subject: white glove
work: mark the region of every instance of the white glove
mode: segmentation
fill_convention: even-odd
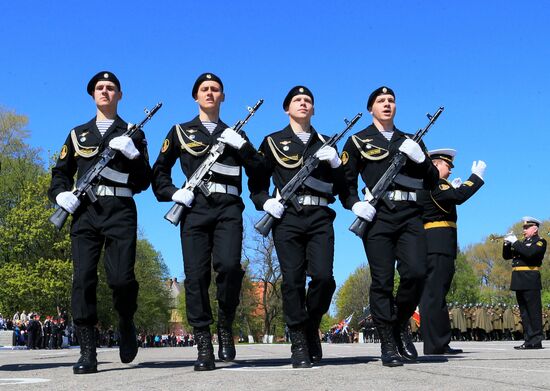
[[[472,174],[473,174],[477,175],[479,178],[483,180],[484,173],[486,169],[486,164],[484,161],[480,160],[478,161],[474,161],[472,165],[472,170],[471,168]]]
[[[189,208],[190,208],[193,202],[194,198],[194,193],[190,190],[185,188],[177,190],[174,194],[173,193],[172,200],[176,202],[184,205]]]
[[[80,204],[80,200],[70,191],[60,192],[56,197],[56,203],[65,210],[70,213],[73,214]]]
[[[246,140],[239,134],[234,130],[231,128],[226,128],[218,140],[238,150],[246,143]]]
[[[331,168],[336,168],[340,166],[342,162],[335,148],[328,146],[324,146],[316,152],[316,157],[320,160],[329,162]]]
[[[109,141],[109,146],[113,149],[118,150],[126,157],[131,160],[136,159],[141,153],[136,149],[134,144],[131,138],[127,136],[118,136]]]
[[[515,243],[518,239],[517,239],[516,235],[512,234],[509,234],[504,237],[504,241],[509,243],[511,244]]]
[[[451,183],[452,187],[456,189],[462,185],[462,181],[461,178],[457,177],[458,178],[453,179]]]
[[[376,213],[376,210],[369,202],[365,201],[360,201],[356,203],[352,206],[352,210],[354,214],[363,219],[367,221],[372,221]]]
[[[399,152],[400,151],[407,155],[409,159],[416,163],[422,163],[425,159],[425,155],[420,146],[420,145],[411,139],[406,139],[399,148]]]
[[[284,206],[275,198],[270,198],[265,201],[265,202],[263,206],[264,211],[265,211],[274,217],[278,219],[280,219],[282,216],[284,212]]]

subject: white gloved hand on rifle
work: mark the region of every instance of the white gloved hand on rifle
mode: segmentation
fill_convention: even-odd
[[[352,210],[355,215],[369,222],[373,220],[376,213],[376,210],[369,202],[365,201],[358,201],[352,206]]]
[[[69,191],[59,193],[56,197],[56,203],[62,208],[68,212],[73,214],[80,204],[80,200],[75,196],[73,192]]]
[[[265,202],[263,206],[264,211],[265,211],[275,218],[280,219],[282,216],[284,212],[284,206],[275,198],[270,198],[265,201]]]
[[[131,160],[135,159],[139,157],[140,153],[136,148],[132,140],[129,136],[118,136],[109,141],[109,146],[111,148],[119,151],[127,158]]]
[[[184,205],[189,208],[190,208],[193,202],[194,198],[194,193],[190,190],[185,188],[177,190],[174,194],[173,193],[172,200],[176,202]]]
[[[218,140],[238,150],[246,143],[246,141],[241,135],[231,128],[226,128]]]
[[[327,161],[330,164],[331,168],[336,168],[340,166],[342,162],[335,148],[328,146],[324,146],[316,152],[316,156],[319,160],[323,161]]]
[[[406,154],[409,159],[416,163],[422,163],[425,159],[425,155],[420,145],[411,139],[405,139],[399,148],[399,152],[400,151]]]

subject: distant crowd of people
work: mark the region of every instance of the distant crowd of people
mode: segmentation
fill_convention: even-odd
[[[449,317],[452,333],[452,341],[481,341],[522,340],[524,336],[524,330],[518,305],[510,306],[503,303],[488,305],[490,304],[477,303],[461,304],[457,302],[449,304]],[[368,317],[362,320],[360,324],[364,342],[379,342],[378,335],[371,319]],[[422,319],[411,317],[410,326],[414,341],[422,342]],[[550,340],[550,304],[542,309],[544,338]]]

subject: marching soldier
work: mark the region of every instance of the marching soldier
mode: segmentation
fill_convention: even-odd
[[[94,326],[98,322],[96,305],[97,267],[103,248],[107,281],[113,292],[113,304],[119,315],[119,327],[123,336],[120,348],[120,358],[123,363],[132,362],[137,353],[136,337],[133,316],[137,308],[138,283],[135,278],[134,270],[137,235],[137,213],[133,195],[147,189],[150,183],[151,170],[149,164],[145,136],[142,131],[136,132],[132,138],[122,135],[129,127],[117,114],[117,107],[122,95],[119,79],[112,72],[102,71],[92,77],[87,86],[87,92],[94,99],[96,106],[96,117],[71,131],[62,148],[56,165],[52,170],[52,180],[48,195],[50,199],[72,214],[71,235],[73,266],[72,312],[81,348],[81,357],[73,368],[74,374],[95,373],[97,369]],[[108,145],[119,152],[109,165],[112,170],[128,175],[128,181],[125,185],[103,178],[93,190],[98,197],[96,203],[91,203],[87,198],[81,202],[72,192],[75,174],[79,178],[96,163],[101,153]]]
[[[334,148],[326,146],[321,148],[326,138],[315,130],[311,124],[311,118],[314,113],[314,98],[312,93],[306,86],[296,86],[289,91],[283,102],[283,108],[288,115],[290,123],[284,129],[271,134],[264,139],[259,149],[265,158],[265,172],[258,190],[250,195],[258,210],[264,210],[277,219],[273,227],[273,238],[283,277],[282,286],[284,319],[289,328],[291,343],[291,359],[293,368],[306,368],[321,360],[322,352],[318,329],[323,315],[328,311],[336,285],[333,276],[334,237],[333,224],[335,212],[327,206],[335,200],[334,196],[343,185],[343,175],[340,158]],[[317,180],[305,186],[298,196],[299,210],[292,204],[285,209],[277,199],[278,193],[300,169],[303,161],[314,154],[322,161],[310,176]],[[270,198],[269,191],[271,176],[275,187],[275,194]],[[306,275],[312,278],[305,292]]]
[[[394,118],[396,111],[395,94],[389,87],[380,87],[370,94],[367,107],[373,117],[373,124],[350,137],[345,144],[342,159],[349,190],[343,205],[359,217],[369,222],[362,240],[368,259],[372,277],[370,292],[370,302],[372,314],[381,339],[382,364],[390,367],[403,365],[403,361],[416,361],[417,353],[412,341],[409,326],[409,319],[418,305],[426,272],[426,244],[420,206],[416,201],[416,189],[433,189],[437,184],[439,173],[426,154],[424,146],[413,141],[410,135],[403,133],[394,126]],[[369,202],[370,191],[388,168],[393,156],[400,151],[407,156],[407,162],[400,174],[400,184],[394,183],[388,192],[384,202],[379,203],[376,210]],[[393,295],[395,266],[396,260],[401,282],[395,298]],[[366,185],[364,202],[358,195],[358,174]]]
[[[503,315],[502,323],[503,321],[503,336],[504,340],[512,340],[512,333],[514,329],[514,317],[512,311],[512,310],[507,304],[503,304],[504,308]]]
[[[524,240],[520,241],[512,234],[505,236],[503,247],[503,259],[512,259],[512,276],[510,289],[516,292],[516,296],[518,303],[524,330],[524,343],[514,349],[542,349],[542,342],[544,338],[542,328],[541,280],[540,269],[547,245],[546,240],[538,236],[538,231],[541,221],[533,217],[527,216],[523,218],[523,230]]]
[[[454,159],[457,152],[453,149],[437,149],[429,152],[430,157],[439,174],[438,186],[431,191],[423,190],[417,192],[419,202],[423,208],[423,219],[427,242],[428,263],[426,280],[420,303],[424,345],[424,354],[455,354],[462,353],[462,349],[454,349],[449,346],[451,339],[451,328],[449,320],[447,304],[445,299],[451,285],[455,270],[455,261],[458,249],[457,242],[457,213],[456,206],[461,204],[467,200],[480,189],[484,182],[483,177],[486,165],[483,161],[474,161],[471,175],[464,183],[457,177],[451,184],[448,180],[454,166]]]
[[[186,207],[180,226],[180,231],[185,277],[186,308],[188,321],[193,328],[198,350],[198,358],[194,366],[195,371],[214,370],[215,366],[210,326],[213,322],[208,290],[211,279],[211,264],[217,274],[218,325],[219,349],[218,355],[221,361],[233,361],[236,354],[233,338],[232,328],[244,274],[241,264],[241,254],[243,227],[242,214],[244,207],[241,197],[242,179],[241,166],[245,168],[247,174],[250,179],[261,162],[260,156],[245,135],[241,135],[230,128],[220,118],[220,107],[225,98],[223,84],[220,78],[212,73],[204,73],[198,77],[192,88],[192,97],[198,103],[199,114],[190,121],[173,126],[166,137],[159,155],[153,167],[153,190],[158,201],[174,201]],[[185,187],[179,188],[173,184],[171,174],[172,168],[178,159],[183,172],[188,179],[206,158],[210,149],[219,139],[228,146],[212,168],[212,175],[207,187],[211,194],[207,197],[201,192],[194,193]]]

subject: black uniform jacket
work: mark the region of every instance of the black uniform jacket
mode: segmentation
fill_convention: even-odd
[[[306,159],[317,152],[329,137],[321,135],[312,127],[310,138],[305,145],[289,125],[283,129],[273,133],[264,138],[259,150],[264,157],[264,164],[262,172],[257,181],[251,189],[251,198],[257,210],[263,210],[263,205],[268,198],[272,198],[269,194],[271,176],[276,189],[281,190],[295,175],[301,168]],[[309,176],[325,183],[325,187],[315,189],[304,184],[296,195],[312,195],[327,198],[329,203],[335,202],[334,196],[344,187],[343,166],[333,169],[328,162],[321,161],[315,170]]]
[[[180,159],[180,165],[183,172],[188,179],[192,175],[208,155],[211,146],[215,144],[222,133],[228,126],[220,120],[212,134],[209,133],[197,115],[192,121],[172,126],[165,140],[160,153],[153,167],[153,190],[158,201],[172,201],[172,195],[180,188],[173,184],[171,173],[172,168],[178,158]],[[227,145],[212,170],[211,182],[235,186],[239,189],[239,195],[242,190],[242,177],[241,166],[244,166],[250,182],[255,172],[261,164],[261,158],[251,143],[247,142],[238,150]],[[246,140],[246,134],[241,134]]]
[[[503,246],[503,259],[513,259],[512,263],[512,267],[540,267],[545,253],[547,244],[545,240],[537,235],[522,241],[518,240],[512,244],[505,242]],[[513,270],[510,289],[513,290],[541,290],[541,279],[539,270]]]
[[[452,223],[456,224],[457,218],[456,205],[460,205],[468,199],[480,189],[484,182],[481,178],[473,173],[461,186],[455,189],[447,180],[440,178],[437,187],[431,191],[421,190],[417,192],[418,202],[423,208],[423,223]],[[457,228],[448,226],[432,227],[426,226],[426,234],[428,246],[428,253],[437,253],[450,255],[454,257],[457,253]]]
[[[406,138],[412,138],[412,135],[406,134],[395,128],[392,138],[388,141],[372,123],[370,126],[351,136],[346,142],[342,155],[342,159],[348,188],[342,202],[345,208],[351,209],[354,204],[361,200],[358,195],[358,183],[357,179],[359,174],[368,188],[372,189],[389,167],[392,157],[397,153],[400,146]],[[432,189],[436,186],[439,176],[438,171],[432,163],[428,156],[422,163],[418,164],[408,159],[400,174],[412,178],[420,179],[418,188],[408,187],[394,183],[388,190],[415,191],[419,188]],[[421,147],[425,151],[424,143],[420,142]]]
[[[75,172],[78,179],[99,160],[100,154],[108,145],[110,140],[121,135],[127,131],[128,124],[117,116],[112,125],[108,128],[103,137],[97,128],[95,118],[84,124],[76,127],[70,132],[63,146],[56,164],[52,171],[52,181],[47,195],[53,203],[60,192],[73,190]],[[145,190],[149,187],[151,179],[151,170],[148,159],[147,144],[143,131],[139,130],[132,137],[135,146],[141,154],[137,159],[131,160],[125,157],[122,153],[118,152],[113,160],[109,163],[108,167],[119,172],[129,174],[128,183],[124,184],[113,182],[102,177],[98,184],[131,188],[134,194]]]

